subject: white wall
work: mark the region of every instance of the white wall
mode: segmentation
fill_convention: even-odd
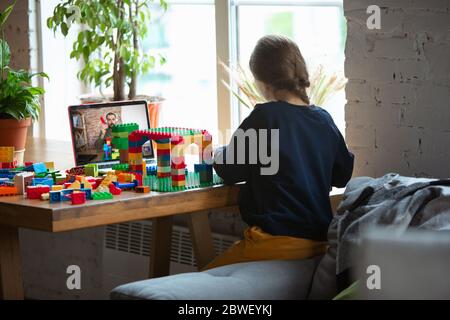
[[[446,177],[450,176],[450,102],[450,0],[398,0],[394,1],[370,0],[344,0],[345,15],[348,21],[348,32],[345,69],[349,82],[346,89],[347,102],[346,111],[346,140],[356,157],[354,176],[366,175],[373,176],[380,176],[388,172],[397,172],[404,175],[419,176]],[[371,4],[379,5],[381,9],[381,30],[369,30],[366,25],[366,8]]]

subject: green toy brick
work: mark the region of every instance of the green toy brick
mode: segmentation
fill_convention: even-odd
[[[139,127],[137,123],[128,123],[126,124],[121,124],[115,125],[112,129],[112,131],[113,133],[118,132],[128,132],[130,133],[134,131],[139,129]]]
[[[129,169],[129,164],[114,164],[112,167],[113,170],[124,171],[128,171]]]
[[[84,166],[85,174],[87,176],[97,177],[98,175],[98,165],[96,164],[88,164]]]
[[[109,192],[94,192],[92,195],[92,199],[95,200],[106,200],[113,199],[113,195]]]
[[[128,138],[120,138],[114,137],[112,140],[112,142],[113,146],[117,148],[117,149],[124,150],[128,149]]]

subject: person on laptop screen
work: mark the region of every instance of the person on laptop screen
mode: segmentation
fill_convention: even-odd
[[[106,114],[106,122],[101,116],[101,120],[102,126],[100,132],[95,144],[96,148],[99,152],[104,150],[104,146],[108,141],[111,142],[112,136],[112,129],[115,124],[118,124],[118,118],[116,114],[112,112],[110,112]]]

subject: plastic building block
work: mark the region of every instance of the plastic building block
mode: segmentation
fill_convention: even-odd
[[[138,184],[137,180],[135,180],[132,182],[124,183],[114,182],[114,185],[118,188],[119,188],[123,190],[128,189],[133,189],[138,186]]]
[[[86,199],[88,200],[92,200],[92,189],[88,189],[84,188],[86,189],[80,189],[80,191],[84,192],[86,195]]]
[[[96,164],[88,164],[84,166],[84,169],[85,175],[95,177],[99,176],[98,175],[98,165]]]
[[[49,193],[44,193],[42,194],[41,195],[41,200],[49,200]]]
[[[134,131],[139,129],[139,125],[136,123],[129,123],[125,124],[118,124],[113,126],[112,131],[113,133],[120,132],[128,132],[130,133]]]
[[[0,162],[2,162],[9,163],[14,162],[14,147],[0,147]]]
[[[106,200],[113,199],[113,195],[109,192],[94,192],[92,195],[93,200]]]
[[[41,162],[39,163],[35,163],[32,165],[33,169],[33,170],[36,174],[45,173],[47,172],[47,168],[45,164],[46,163]]]
[[[36,186],[37,185],[47,185],[51,187],[53,184],[54,183],[52,178],[33,178],[32,181],[32,185]]]
[[[65,189],[61,191],[61,198],[64,202],[65,201],[71,200],[70,197],[67,196],[71,194],[75,191],[72,189]]]
[[[82,204],[86,202],[86,193],[84,192],[78,191],[74,191],[70,196],[72,204],[73,205],[77,205]]]
[[[76,166],[78,167],[74,167],[67,171],[65,172],[72,175],[84,175],[85,173],[85,167],[83,166]]]
[[[11,162],[1,162],[0,164],[0,168],[7,169],[14,169],[16,166],[17,162],[15,161]]]
[[[64,189],[64,186],[62,185],[52,185],[51,187],[51,191],[60,191]]]
[[[137,186],[135,189],[136,192],[139,193],[149,193],[150,191],[150,187],[148,186]]]
[[[120,195],[122,191],[122,190],[114,185],[114,183],[111,183],[109,186],[109,192],[113,195]]]
[[[40,199],[42,194],[45,193],[49,193],[50,191],[50,187],[48,186],[27,186],[26,189],[26,194],[28,199]]]
[[[112,169],[118,171],[128,171],[129,169],[129,164],[116,164],[112,166]]]
[[[18,194],[18,191],[16,187],[12,186],[2,186],[4,187],[0,187],[0,196],[12,196]]]
[[[30,185],[32,185],[33,177],[34,177],[34,173],[30,172],[19,172],[21,173],[17,173],[14,177],[14,184],[17,189],[19,195],[20,194],[24,194],[25,192],[25,188]]]
[[[60,191],[50,191],[49,195],[49,199],[50,203],[62,202],[62,192]]]

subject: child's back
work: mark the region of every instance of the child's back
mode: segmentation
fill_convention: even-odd
[[[208,268],[239,262],[274,259],[303,259],[322,254],[326,248],[327,230],[332,217],[329,195],[332,186],[344,187],[351,177],[353,168],[353,155],[348,151],[343,138],[329,114],[319,107],[311,106],[306,90],[310,83],[305,61],[297,45],[290,39],[278,36],[266,36],[259,40],[250,58],[250,68],[255,78],[257,87],[266,100],[273,102],[257,105],[250,115],[242,123],[239,130],[233,135],[229,146],[216,153],[215,171],[228,183],[247,182],[241,189],[239,203],[242,217],[249,225],[244,234],[244,239],[231,247],[228,251],[209,264]],[[258,162],[253,162],[256,153]],[[269,160],[277,163],[269,163],[265,160]],[[267,151],[271,155],[266,158]]]
[[[239,204],[243,220],[250,225],[254,225],[273,235],[282,235],[317,240],[326,240],[326,232],[332,217],[329,196],[331,186],[343,187],[351,177],[353,166],[353,156],[347,150],[344,140],[329,114],[319,106],[299,106],[280,101],[258,105],[240,127],[245,131],[249,129],[279,129],[279,150],[272,150],[279,153],[279,168],[275,175],[261,175],[260,165],[242,164],[215,164],[216,172],[227,182],[247,181],[246,185],[242,187]]]

